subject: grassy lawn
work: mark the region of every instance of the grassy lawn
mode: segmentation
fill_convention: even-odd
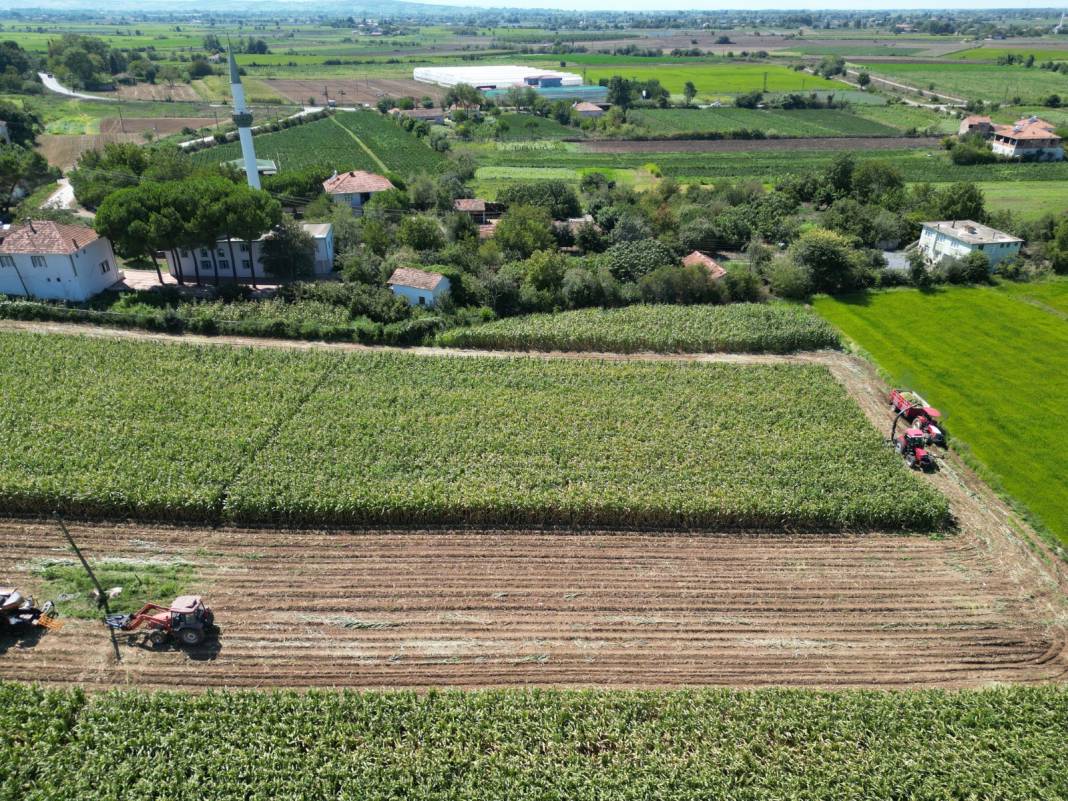
[[[814,308],[870,354],[895,383],[915,389],[944,412],[951,442],[964,443],[985,474],[1023,505],[1064,543],[1068,543],[1068,371],[1064,366],[1068,348],[1068,281],[1043,284],[977,288],[954,288],[925,292],[905,290],[834,299],[817,299]]]

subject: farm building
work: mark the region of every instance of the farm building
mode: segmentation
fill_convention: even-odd
[[[993,128],[992,150],[996,154],[1009,157],[1050,161],[1064,160],[1064,152],[1061,138],[1055,134],[1055,126],[1036,117],[1030,117],[1019,121],[1012,125],[998,125]]]
[[[574,112],[581,118],[599,118],[604,114],[604,110],[599,105],[586,101],[574,103],[573,108]]]
[[[993,130],[992,120],[989,116],[977,115],[971,115],[962,119],[958,130],[958,136],[964,136],[974,133],[978,133],[985,137],[990,135]]]
[[[726,276],[726,270],[717,262],[709,256],[696,250],[691,253],[682,259],[683,266],[692,266],[696,265],[704,267],[708,272],[712,280],[716,281],[720,280]]]
[[[343,203],[348,205],[355,210],[361,210],[364,203],[370,200],[373,194],[395,188],[393,184],[383,176],[360,170],[354,170],[335,175],[323,182],[324,191],[331,196],[335,202]]]
[[[277,163],[272,160],[255,158],[255,163],[258,174],[262,176],[269,175],[276,175],[278,171]],[[228,165],[239,171],[244,170],[245,164],[243,157],[225,162]]]
[[[269,232],[250,243],[222,238],[217,241],[214,255],[208,247],[182,250],[165,254],[170,273],[183,281],[198,281],[214,277],[217,265],[220,278],[239,281],[248,281],[265,276],[262,259],[262,242],[270,236]],[[334,254],[333,226],[329,223],[303,223],[301,227],[313,238],[315,246],[315,276],[327,275],[333,270]]]
[[[420,108],[408,109],[392,108],[389,113],[393,115],[405,116],[416,120],[429,122],[435,124],[444,124],[446,111],[441,108]]]
[[[500,217],[504,210],[503,205],[498,203],[478,198],[462,198],[454,200],[453,207],[455,211],[468,214],[476,223],[485,224],[491,219]]]
[[[430,307],[434,306],[440,297],[449,291],[451,285],[449,279],[440,274],[411,268],[397,268],[387,282],[394,294],[404,298],[412,305],[417,305]]]
[[[970,220],[924,222],[918,246],[929,263],[936,263],[948,258],[963,258],[973,251],[983,252],[987,257],[992,267],[1004,260],[1016,256],[1020,250],[1022,240],[988,226]]]
[[[76,225],[61,224],[50,221],[30,221],[23,225],[0,231],[0,294],[57,300],[84,301],[123,279],[109,239],[98,236],[92,229]]]
[[[459,84],[467,84],[481,90],[507,89],[514,87],[548,88],[566,86],[580,86],[583,82],[581,76],[574,73],[562,72],[527,66],[508,65],[506,66],[418,67],[413,70],[413,77],[416,81],[450,87]]]

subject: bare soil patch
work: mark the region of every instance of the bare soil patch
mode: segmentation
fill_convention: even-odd
[[[109,133],[82,135],[61,135],[43,134],[38,137],[37,150],[43,155],[50,165],[66,170],[73,166],[81,155],[88,150],[101,148],[109,142],[134,142],[143,143],[143,138],[139,133]]]
[[[342,79],[325,78],[312,80],[282,79],[265,79],[265,83],[281,95],[294,103],[305,104],[312,97],[317,105],[327,101],[324,88],[328,94],[329,99],[336,100],[338,105],[343,107],[365,103],[373,105],[383,96],[398,97],[410,96],[418,99],[424,96],[429,96],[440,102],[446,92],[445,88],[408,79]]]
[[[203,102],[191,85],[177,82],[173,87],[162,83],[158,84],[139,83],[132,86],[120,85],[114,93],[102,93],[125,100],[183,101]]]
[[[843,150],[890,150],[915,148],[920,149],[939,147],[941,140],[936,137],[840,137],[836,138],[793,138],[750,140],[621,140],[615,141],[601,140],[585,141],[579,146],[585,151],[597,153],[657,153],[680,152],[760,152],[790,150],[830,151]]]
[[[215,127],[216,119],[212,117],[155,117],[149,118],[125,117],[120,120],[116,117],[101,120],[100,128],[102,134],[115,133],[139,133],[146,130],[151,130],[162,136],[180,132],[187,127],[195,130],[205,127]],[[219,122],[227,122],[228,114],[222,114]]]

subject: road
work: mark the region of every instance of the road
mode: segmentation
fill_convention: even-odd
[[[214,143],[214,135],[199,138],[179,143],[179,147],[183,149],[194,148],[206,143]],[[297,113],[285,119],[296,119],[323,111],[323,107],[311,106],[307,106]],[[255,135],[269,128],[269,124],[263,124],[258,126],[254,126],[250,131]]]
[[[113,102],[115,99],[85,93],[77,92],[67,88],[61,84],[49,73],[39,71],[38,76],[46,88],[51,91],[72,98]]]

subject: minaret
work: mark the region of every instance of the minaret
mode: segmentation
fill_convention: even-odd
[[[237,127],[248,183],[252,188],[260,189],[260,180],[251,131],[252,115],[247,109],[244,92],[232,50],[228,51],[231,88],[234,109],[232,119]]]

